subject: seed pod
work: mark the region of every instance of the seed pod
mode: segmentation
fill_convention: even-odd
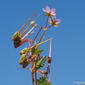
[[[20,32],[15,32],[12,39],[14,44],[15,49],[16,48],[20,46],[21,44],[21,37],[19,33]]]
[[[24,62],[25,60],[26,62],[27,58],[26,54],[23,54],[20,59],[19,62],[21,64],[25,63]]]
[[[21,37],[19,33],[20,32],[15,32],[12,39],[16,41],[18,41],[22,38]]]
[[[23,68],[26,68],[28,66],[29,62],[25,61],[24,62],[22,65]]]
[[[25,48],[20,51],[20,55],[25,54],[27,50],[27,47]]]

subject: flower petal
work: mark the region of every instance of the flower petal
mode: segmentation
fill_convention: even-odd
[[[56,15],[55,10],[55,9],[54,7],[51,11],[51,15],[55,16]]]
[[[56,16],[53,16],[53,22],[57,21],[56,20]]]
[[[55,24],[58,24],[62,21],[60,19],[57,19]]]
[[[46,12],[49,13],[51,11],[49,6],[46,6]]]
[[[52,16],[55,16],[57,14],[55,13],[51,13]]]
[[[52,17],[56,19],[56,14],[55,16]]]
[[[45,12],[47,11],[43,8],[41,9]]]
[[[51,13],[53,13],[54,14],[56,10],[54,9],[56,8],[52,8]]]
[[[50,17],[48,20],[50,23],[52,22]]]

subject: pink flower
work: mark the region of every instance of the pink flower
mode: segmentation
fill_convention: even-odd
[[[46,16],[50,16],[48,17],[55,16],[56,15],[55,10],[55,8],[50,9],[49,5],[48,7],[47,5],[45,10],[43,7],[42,9],[46,14]]]
[[[58,26],[58,24],[62,21],[60,19],[56,19],[56,16],[52,17],[54,18],[49,18],[48,20],[50,25],[51,24],[52,26],[56,26],[54,27]]]

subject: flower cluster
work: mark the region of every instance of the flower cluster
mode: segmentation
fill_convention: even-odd
[[[51,27],[53,27],[54,25],[54,27],[58,26],[59,22],[60,24],[60,19],[56,19],[56,17],[55,8],[51,9],[47,6],[46,5],[46,9],[43,8],[42,10],[46,13],[47,19],[45,24],[46,25],[42,27],[37,25],[39,24],[35,22],[37,21],[36,20],[40,15],[40,14],[33,20],[32,20],[28,26],[24,31],[24,32],[21,33],[22,29],[25,28],[25,27],[30,19],[31,19],[32,16],[34,16],[34,15],[36,11],[32,14],[32,15],[26,22],[20,29],[19,31],[15,32],[12,39],[14,44],[14,47],[17,48],[21,46],[25,43],[28,42],[29,44],[29,46],[27,46],[23,49],[20,52],[20,56],[21,56],[19,60],[19,64],[21,65],[23,69],[27,69],[31,71],[32,75],[32,81],[33,85],[48,85],[52,84],[50,82],[50,66],[52,58],[51,57],[51,42],[52,38],[50,38],[44,41],[45,36],[44,36],[46,31]],[[50,41],[50,44],[49,53],[48,57],[44,55],[42,57],[41,54],[44,50],[45,49],[41,49],[38,47],[42,46],[43,42],[44,43],[48,41]],[[39,30],[37,34],[35,36],[34,34],[34,38],[33,40],[30,38],[26,38],[35,32],[34,30],[33,32],[34,28],[38,28]],[[40,37],[39,33],[42,31],[43,31],[42,35]],[[32,65],[33,66],[28,68],[29,64],[30,64]],[[43,70],[44,65],[47,68]],[[39,35],[39,38],[41,39],[37,40],[36,40]],[[34,43],[35,41],[35,40],[39,43]],[[45,63],[46,61],[48,64],[47,66]]]
[[[54,12],[56,12],[55,8],[50,9],[49,5],[48,7],[47,5],[45,10],[43,7],[42,10],[46,13],[46,17],[47,15],[49,19],[48,20],[50,25],[55,26],[55,27],[59,25],[58,24],[62,21],[60,19],[56,19],[56,13]]]

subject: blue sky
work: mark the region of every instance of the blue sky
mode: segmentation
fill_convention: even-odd
[[[56,12],[57,18],[61,19],[62,21],[60,25],[56,28],[52,28],[47,31],[47,36],[46,38],[52,37],[53,38],[52,43],[52,61],[53,59],[51,66],[51,79],[52,85],[74,85],[73,82],[74,81],[81,81],[85,82],[85,0],[0,0],[0,41],[1,39],[0,46],[0,85],[32,85],[31,82],[31,75],[29,71],[23,70],[19,70],[16,68],[21,66],[18,64],[19,56],[20,58],[19,51],[20,51],[22,47],[17,49],[16,50],[13,46],[12,37],[13,33],[19,29],[37,8],[37,14],[36,12],[35,16],[40,12],[42,13],[39,19],[41,23],[40,22],[41,26],[45,20],[45,16],[44,18],[43,15],[41,8],[43,8],[47,5],[51,7],[52,8],[56,8]],[[45,50],[49,49],[49,43],[47,43],[45,48],[47,49]]]

